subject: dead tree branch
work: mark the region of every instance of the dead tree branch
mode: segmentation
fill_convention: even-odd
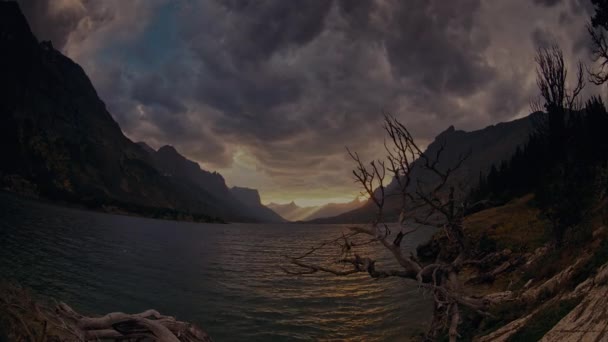
[[[608,44],[606,40],[605,30],[597,25],[587,25],[587,29],[592,41],[592,54],[594,63],[599,63],[599,67],[596,71],[588,70],[591,82],[597,85],[601,85],[608,81],[608,73],[606,69],[608,65]]]
[[[464,306],[482,315],[487,315],[487,308],[491,301],[480,298],[474,298],[463,295],[458,274],[463,266],[479,263],[468,258],[468,241],[463,229],[464,206],[453,177],[466,161],[470,153],[461,154],[451,165],[444,165],[441,160],[448,146],[448,141],[442,141],[438,149],[429,156],[417,144],[407,127],[389,114],[385,114],[383,127],[388,137],[384,143],[387,159],[373,161],[366,165],[357,153],[346,149],[356,165],[353,174],[356,181],[379,211],[370,226],[352,226],[341,236],[321,243],[298,256],[286,256],[291,266],[283,269],[290,274],[303,275],[321,272],[342,276],[363,272],[376,279],[399,277],[415,281],[422,290],[432,292],[434,300],[434,319],[426,337],[435,338],[442,331],[446,331],[453,342],[459,335],[457,330],[460,319],[460,306]],[[412,221],[430,226],[432,219],[435,226],[443,228],[459,252],[455,260],[439,260],[430,264],[423,264],[412,254],[407,252],[401,247],[404,237],[417,230],[420,225],[413,225]],[[390,253],[401,269],[383,270],[377,267],[376,260],[358,253],[356,247],[365,244],[376,244]],[[400,200],[398,227],[398,233],[394,235],[384,221],[385,199],[391,196],[398,196]],[[321,249],[333,245],[340,249],[340,258],[321,265],[308,259]],[[436,180],[424,183],[414,176],[416,172],[424,172]],[[385,185],[386,173],[392,176],[398,189],[387,189]],[[353,240],[367,235],[368,239],[362,242]]]
[[[16,286],[4,284],[1,287],[3,295],[0,299],[0,321],[7,321],[9,324],[7,332],[10,340],[37,341],[88,341],[111,340],[117,341],[148,340],[167,342],[210,342],[211,338],[201,329],[193,324],[176,320],[174,317],[161,315],[157,310],[149,310],[136,314],[128,314],[120,312],[115,312],[99,317],[88,317],[78,313],[65,303],[60,302],[53,306],[35,301],[28,292]]]

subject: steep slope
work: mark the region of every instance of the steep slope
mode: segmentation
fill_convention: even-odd
[[[146,143],[144,142],[137,142],[137,145],[141,147],[142,149],[150,154],[154,154],[156,151]]]
[[[323,218],[331,217],[360,208],[364,203],[357,198],[352,201],[345,203],[329,203],[322,206],[306,217],[304,220],[307,221]]]
[[[469,132],[457,130],[452,126],[438,135],[425,151],[427,155],[434,156],[445,142],[445,148],[441,155],[441,164],[446,166],[453,165],[461,155],[470,152],[470,156],[463,164],[458,173],[454,175],[454,181],[469,188],[477,184],[481,172],[486,172],[491,166],[509,158],[515,152],[516,147],[526,142],[532,129],[532,117],[540,114],[532,114],[530,116],[512,121],[489,126],[483,129]],[[334,217],[312,220],[316,223],[355,223],[368,222],[373,219],[376,208],[372,201],[367,201],[362,207]],[[412,184],[417,184],[418,180],[428,183],[433,179],[430,173],[422,169],[421,161],[415,161],[412,176]],[[385,214],[388,220],[397,219],[400,204],[397,197],[388,197],[385,206]],[[397,183],[394,179],[387,187],[387,193],[394,192],[397,187]]]
[[[219,199],[225,198],[230,196],[230,192],[225,183],[223,176],[216,172],[209,172],[200,168],[197,163],[188,159],[182,155],[172,146],[167,145],[160,148],[159,150],[152,154],[155,166],[166,176],[191,181],[204,190],[212,194]]]
[[[5,160],[0,166],[0,179],[2,188],[55,200],[70,202],[95,208],[161,217],[211,220],[213,216],[232,220],[238,218],[216,204],[215,196],[198,187],[193,187],[159,173],[149,155],[143,148],[126,138],[99,98],[93,86],[81,67],[55,49],[49,41],[38,44],[16,2],[0,2],[0,95],[0,152]]]
[[[174,147],[166,145],[156,151],[143,142],[137,143],[144,148],[151,156],[155,166],[164,176],[183,183],[187,183],[193,187],[197,187],[213,195],[215,204],[228,212],[228,216],[243,221],[268,222],[283,222],[283,219],[264,206],[259,201],[259,194],[254,190],[258,199],[257,204],[253,198],[253,203],[245,203],[237,198],[227,186],[225,180],[222,175],[216,172],[210,172],[203,169],[195,162],[188,159],[179,153]]]
[[[229,190],[235,198],[239,201],[245,205],[245,207],[256,213],[263,221],[268,222],[285,222],[285,219],[275,212],[262,204],[258,190],[254,189],[247,188],[241,187],[233,187]]]

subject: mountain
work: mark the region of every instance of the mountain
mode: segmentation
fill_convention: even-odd
[[[345,203],[330,203],[320,206],[300,207],[293,202],[286,204],[269,203],[267,206],[287,220],[292,221],[308,221],[321,218],[332,217],[357,208],[364,204],[358,199],[353,200],[353,201]]]
[[[162,172],[164,176],[178,179],[182,182],[187,182],[206,191],[214,196],[216,205],[230,212],[229,216],[234,217],[239,217],[245,221],[268,222],[284,222],[285,220],[271,210],[262,205],[257,190],[241,188],[251,194],[242,198],[238,196],[242,195],[239,190],[229,189],[222,175],[216,172],[210,172],[200,168],[199,164],[186,158],[182,155],[172,146],[167,145],[162,147],[156,151],[143,142],[137,143],[149,152],[152,157],[155,167]]]
[[[216,172],[211,172],[201,169],[199,164],[186,158],[182,155],[172,146],[166,145],[155,151],[149,152],[153,159],[155,167],[162,172],[164,176],[183,180],[187,180],[218,198],[225,198],[230,196],[230,193],[222,175]]]
[[[428,156],[434,156],[445,142],[445,148],[441,155],[441,164],[446,166],[453,165],[461,155],[470,152],[470,156],[464,162],[458,172],[454,174],[453,179],[456,183],[463,185],[469,189],[477,184],[479,180],[480,173],[486,174],[493,164],[497,164],[510,158],[518,147],[526,142],[532,130],[532,124],[539,113],[534,113],[524,118],[489,126],[483,129],[469,132],[457,130],[452,126],[438,135],[425,151]],[[364,205],[357,209],[333,217],[311,220],[316,223],[361,223],[370,222],[374,217],[376,210],[374,203],[368,200]],[[412,178],[412,184],[417,184],[418,181],[428,184],[434,180],[434,176],[422,168],[422,161],[415,161],[413,165]],[[388,197],[385,202],[385,217],[389,220],[397,220],[400,204],[398,197]],[[394,178],[386,187],[386,194],[397,192],[398,184]]]
[[[284,218],[290,221],[303,221],[312,214],[320,208],[317,206],[305,207],[301,207],[296,204],[293,201],[287,204],[283,204],[271,203],[267,205],[268,207],[280,215]]]
[[[137,142],[137,146],[138,144],[142,149],[150,154],[154,154],[156,151],[146,143],[144,142]]]
[[[332,217],[353,210],[357,209],[365,203],[357,198],[352,201],[345,203],[329,203],[324,205],[320,207],[313,213],[305,218],[304,220],[307,221],[324,218]]]
[[[262,220],[266,222],[285,222],[285,219],[271,209],[267,207],[262,204],[258,190],[254,189],[247,188],[241,187],[232,187],[230,190],[231,194],[239,201],[245,205],[245,207],[254,212]]]
[[[4,157],[0,167],[0,185],[3,189],[57,201],[66,202],[101,210],[132,213],[155,217],[210,221],[222,219],[233,221],[261,221],[251,211],[239,210],[243,205],[227,205],[222,199],[230,194],[220,174],[201,171],[197,164],[182,157],[169,146],[156,152],[147,145],[134,143],[125,136],[108,111],[81,67],[55,49],[50,41],[38,43],[17,3],[1,1],[0,6],[0,104],[0,154]],[[159,169],[161,159],[167,160]]]

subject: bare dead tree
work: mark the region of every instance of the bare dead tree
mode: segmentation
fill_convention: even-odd
[[[601,85],[608,81],[608,73],[606,69],[608,65],[608,44],[606,40],[605,31],[603,28],[588,25],[587,29],[590,35],[592,42],[592,51],[593,61],[599,65],[598,69],[594,70],[589,70],[590,80],[593,83],[597,85]]]
[[[539,116],[535,118],[534,124],[537,134],[548,137],[551,144],[564,144],[567,137],[563,136],[568,114],[581,110],[582,106],[581,93],[585,86],[584,69],[584,65],[579,61],[575,78],[574,87],[568,88],[568,69],[565,63],[562,51],[557,45],[554,45],[546,48],[539,48],[535,57],[535,61],[537,65],[536,71],[537,79],[537,84],[540,91],[540,96],[530,102],[531,109],[535,112],[539,111],[548,113],[548,116]]]
[[[535,57],[535,61],[537,64],[536,75],[537,73],[537,83],[544,101],[544,107],[546,111],[565,110],[569,111],[578,110],[581,108],[580,94],[585,85],[584,74],[584,65],[579,61],[577,68],[576,80],[573,89],[567,89],[567,82],[568,70],[565,64],[562,50],[556,45],[546,48],[539,48]]]
[[[608,65],[608,44],[606,40],[606,30],[608,30],[608,3],[603,0],[591,0],[595,10],[595,13],[591,16],[591,20],[587,27],[592,43],[592,53],[594,62],[600,66],[595,70],[589,70],[590,80],[594,84],[599,85],[604,84],[608,79],[608,73],[606,69]]]
[[[354,153],[347,148],[347,150],[352,159],[356,162],[356,168],[352,171],[356,181],[358,183],[362,186],[364,190],[363,194],[368,196],[375,204],[378,208],[377,215],[375,221],[380,222],[382,221],[383,209],[385,201],[385,188],[384,181],[386,174],[386,167],[383,160],[372,161],[369,168],[365,166],[356,152]]]
[[[300,255],[287,257],[292,267],[283,269],[290,274],[300,275],[322,272],[343,276],[364,272],[373,278],[401,277],[413,280],[424,291],[432,293],[434,300],[434,316],[427,335],[428,340],[435,340],[441,332],[447,330],[451,342],[458,338],[458,328],[461,318],[460,313],[463,306],[482,315],[488,315],[488,306],[492,301],[486,298],[464,295],[458,274],[464,266],[480,264],[481,260],[472,260],[469,256],[469,243],[463,229],[464,206],[452,179],[469,155],[461,155],[452,165],[446,166],[440,162],[446,146],[445,140],[434,155],[427,155],[416,142],[406,126],[390,115],[384,115],[384,127],[388,138],[385,142],[386,162],[376,160],[367,165],[362,162],[358,154],[348,151],[357,166],[353,172],[356,182],[360,184],[377,208],[378,213],[370,226],[349,226],[349,231],[334,239],[323,242]],[[449,260],[438,260],[425,264],[411,253],[407,253],[400,247],[404,237],[417,229],[421,225],[441,227],[458,254]],[[391,253],[398,265],[397,269],[380,269],[373,258],[358,253],[356,248],[362,244],[376,244]],[[401,199],[397,234],[393,234],[383,219],[385,200],[389,196],[397,196]],[[341,249],[340,257],[329,265],[308,261],[319,249],[336,244]],[[434,182],[423,183],[411,177],[415,168],[428,172],[435,178]],[[386,193],[384,182],[387,172],[393,176],[398,186],[397,193]],[[360,243],[354,239],[359,236],[369,238]]]

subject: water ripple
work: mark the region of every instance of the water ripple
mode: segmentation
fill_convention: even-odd
[[[346,278],[323,274],[298,277],[286,274],[277,267],[285,263],[283,255],[302,251],[329,237],[339,236],[345,227],[337,225],[262,225],[240,224],[222,225],[185,223],[101,214],[58,207],[21,199],[0,192],[0,273],[4,278],[18,281],[41,293],[67,301],[83,312],[102,314],[111,311],[137,311],[154,308],[200,324],[218,341],[403,341],[424,327],[430,314],[429,302],[421,297],[413,284],[400,279],[373,280],[360,273]],[[368,248],[361,253],[372,255],[385,267],[396,267],[389,255]],[[410,248],[430,234],[423,230],[404,239],[404,247]],[[319,250],[318,261],[336,258],[336,248]]]

